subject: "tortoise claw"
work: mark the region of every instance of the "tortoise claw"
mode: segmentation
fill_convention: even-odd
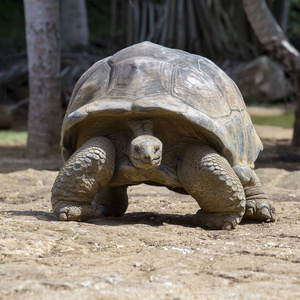
[[[271,215],[268,209],[266,208],[268,207],[263,207],[260,212],[261,216],[266,218],[267,219],[271,219]]]
[[[225,222],[223,225],[222,230],[231,230],[233,227],[231,223],[229,222]]]
[[[67,221],[68,219],[67,214],[65,213],[60,213],[57,217],[59,221]]]
[[[248,208],[245,215],[248,216],[249,215],[250,216],[254,215],[254,210],[251,206],[250,208]]]
[[[244,218],[248,219],[265,221],[269,220],[269,221],[273,222],[276,220],[276,216],[275,209],[271,203],[270,203],[265,199],[258,199],[256,200],[248,200],[246,206],[246,212],[244,216]]]

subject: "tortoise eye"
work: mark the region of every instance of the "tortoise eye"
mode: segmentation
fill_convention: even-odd
[[[137,146],[136,145],[134,149],[136,153],[140,153],[140,148]]]
[[[156,154],[159,150],[159,147],[155,147],[154,151]]]

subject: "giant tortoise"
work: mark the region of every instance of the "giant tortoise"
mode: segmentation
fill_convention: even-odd
[[[200,208],[195,217],[197,224],[202,227],[210,229],[232,229],[244,218],[266,221],[275,221],[275,211],[264,192],[261,184],[254,171],[254,163],[262,148],[262,144],[254,128],[239,90],[231,79],[218,67],[208,59],[179,50],[171,49],[148,42],[144,42],[126,48],[107,58],[98,61],[82,75],[75,87],[63,121],[61,140],[62,154],[65,164],[59,173],[52,189],[52,204],[54,212],[60,221],[73,220],[82,221],[101,216],[123,216],[128,206],[127,186],[143,183],[164,186],[176,192],[190,194],[198,203]]]

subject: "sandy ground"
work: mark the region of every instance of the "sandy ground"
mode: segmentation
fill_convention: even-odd
[[[130,188],[130,204],[126,215],[120,218],[103,218],[84,223],[57,221],[51,211],[50,200],[50,190],[57,173],[59,162],[33,162],[26,159],[22,147],[0,147],[0,212],[0,299],[185,299],[300,299],[300,170],[299,151],[291,148],[289,139],[265,139],[266,150],[257,164],[259,168],[257,172],[270,198],[275,204],[279,220],[274,223],[243,222],[233,231],[210,231],[194,226],[193,215],[198,209],[196,202],[192,198],[173,193],[164,188],[152,187],[144,185]]]

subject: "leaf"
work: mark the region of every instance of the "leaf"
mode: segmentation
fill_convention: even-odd
[[[78,232],[77,234],[75,234],[72,238],[72,240],[74,240],[78,238],[79,236]]]

